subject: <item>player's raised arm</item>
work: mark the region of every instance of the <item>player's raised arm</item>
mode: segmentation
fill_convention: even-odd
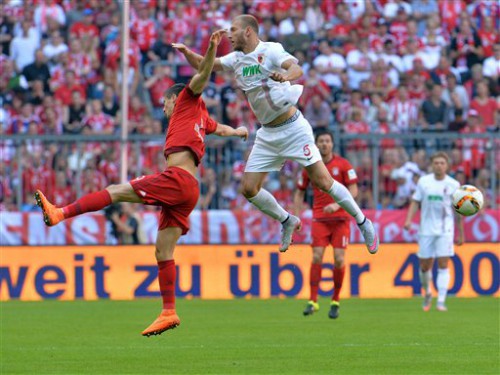
[[[296,63],[296,60],[292,59],[288,59],[281,64],[282,69],[286,70],[285,74],[276,72],[271,74],[270,77],[272,79],[279,82],[292,81],[299,79],[303,75],[303,71],[301,67]]]
[[[235,129],[227,125],[222,124],[218,123],[215,131],[214,134],[218,136],[225,137],[229,137],[233,136],[235,137],[239,137],[246,141],[248,137],[248,131],[246,127],[242,126]]]
[[[172,43],[172,47],[176,49],[183,54],[190,65],[194,68],[198,70],[201,63],[203,59],[203,56],[198,54],[191,50],[185,45],[181,43]],[[223,67],[221,62],[219,58],[216,58],[213,67],[213,71],[222,71]]]
[[[189,87],[194,94],[201,94],[207,83],[210,77],[214,64],[216,51],[219,44],[223,36],[227,32],[224,30],[219,30],[211,34],[209,46],[204,57],[202,59],[198,66],[198,72],[194,75],[189,84]]]

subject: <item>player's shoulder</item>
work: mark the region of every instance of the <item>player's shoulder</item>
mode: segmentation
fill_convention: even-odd
[[[460,182],[454,178],[449,175],[446,175],[445,179],[447,183],[453,186],[454,187],[458,188],[460,186]]]
[[[427,184],[434,181],[434,175],[431,173],[429,173],[421,176],[418,181],[418,184]]]
[[[260,47],[263,49],[268,50],[276,50],[280,51],[284,50],[284,48],[282,44],[278,42],[266,42],[262,41],[259,43],[261,43]]]

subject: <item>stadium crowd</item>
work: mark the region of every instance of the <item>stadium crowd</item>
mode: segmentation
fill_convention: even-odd
[[[452,174],[462,183],[472,183],[485,191],[487,200],[492,194],[491,173],[498,173],[487,156],[489,150],[499,148],[487,134],[500,130],[500,7],[497,1],[375,0],[148,0],[131,2],[130,75],[122,78],[120,6],[115,0],[6,0],[0,4],[0,134],[57,135],[82,135],[118,134],[120,130],[120,85],[125,78],[129,88],[130,102],[128,110],[130,134],[158,135],[149,141],[131,144],[128,150],[130,178],[164,169],[162,134],[168,125],[162,115],[162,93],[176,81],[187,81],[194,72],[171,46],[171,42],[182,42],[198,52],[205,52],[212,29],[228,28],[234,15],[249,13],[258,17],[261,25],[260,38],[265,41],[278,41],[299,60],[305,74],[301,80],[305,90],[298,105],[314,128],[328,128],[336,134],[398,134],[429,133],[434,137],[400,142],[397,137],[385,138],[379,144],[368,138],[339,141],[338,148],[357,169],[361,188],[358,199],[363,208],[373,208],[372,183],[378,183],[379,208],[401,208],[406,206],[419,176],[427,171],[429,153],[439,148],[447,151],[452,161]],[[0,139],[0,206],[1,210],[33,209],[33,191],[39,186],[57,206],[66,204],[80,194],[98,191],[119,179],[119,146],[93,141],[80,144],[54,141],[43,142],[34,137],[18,146],[10,139]],[[245,159],[258,126],[245,97],[229,74],[217,73],[203,95],[214,119],[232,126],[246,125],[251,133],[250,142],[210,140],[201,173],[201,209],[244,208],[247,203],[238,191]],[[289,162],[281,173],[269,176],[268,187],[284,206],[291,206],[298,166]],[[371,147],[380,147],[379,180],[373,181]],[[481,133],[485,136],[454,141],[438,136],[447,133]],[[230,43],[226,39],[219,48],[218,55],[230,53]],[[23,202],[17,202],[15,190],[21,185]]]

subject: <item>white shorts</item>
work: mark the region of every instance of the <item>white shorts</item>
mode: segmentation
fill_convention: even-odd
[[[286,160],[292,160],[297,162],[304,167],[311,165],[321,160],[321,156],[315,143],[312,129],[309,123],[300,112],[296,120],[288,124],[272,128],[262,127],[257,131],[255,143],[247,161],[245,172],[263,172],[280,171]]]
[[[419,248],[418,254],[417,254],[419,258],[427,259],[431,258],[448,257],[452,257],[454,254],[454,244],[452,235],[443,235],[439,236],[420,236],[418,240]]]

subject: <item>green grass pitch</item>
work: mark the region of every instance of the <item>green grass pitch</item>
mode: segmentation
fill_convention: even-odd
[[[156,337],[146,338],[139,334],[159,313],[159,300],[75,302],[1,302],[1,374],[256,374],[499,374],[499,298],[448,299],[449,312],[441,313],[434,309],[427,313],[420,311],[421,299],[394,300],[364,300],[354,299],[342,301],[340,319],[328,320],[328,300],[321,300],[321,310],[313,316],[302,317],[303,301],[290,299],[209,301],[193,300],[180,300],[177,307],[182,322],[180,327]]]

